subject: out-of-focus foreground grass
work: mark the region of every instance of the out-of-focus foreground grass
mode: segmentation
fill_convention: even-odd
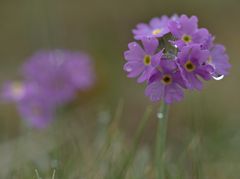
[[[0,178],[36,178],[35,168],[42,178],[51,178],[54,168],[56,172],[55,178],[112,178],[121,166],[132,147],[135,133],[147,106],[152,105],[154,109],[151,114],[132,164],[127,169],[126,178],[154,178],[154,150],[156,118],[156,108],[159,104],[150,104],[149,100],[144,96],[144,85],[139,85],[133,80],[127,79],[122,69],[124,61],[122,56],[123,52],[127,47],[127,43],[133,40],[131,30],[138,22],[146,22],[154,16],[177,14],[198,15],[200,26],[207,27],[216,37],[216,41],[225,45],[233,67],[229,76],[220,81],[213,81],[206,84],[202,92],[187,92],[184,101],[171,106],[169,119],[166,155],[166,170],[169,178],[195,178],[240,179],[240,134],[239,130],[240,122],[240,96],[239,92],[240,84],[239,58],[240,24],[238,20],[240,2],[233,0],[137,0],[88,0],[57,0],[24,0],[20,1],[12,0],[1,0],[0,5],[0,56],[1,60],[0,71],[0,80],[1,84],[7,79],[20,79],[18,68],[26,58],[39,49],[48,48],[66,48],[72,50],[82,50],[91,54],[95,61],[98,81],[95,88],[88,92],[83,94],[64,112],[57,116],[55,122],[48,129],[42,130],[28,129],[23,124],[13,105],[0,104]],[[118,103],[121,98],[124,102],[120,115],[115,111],[119,110]]]

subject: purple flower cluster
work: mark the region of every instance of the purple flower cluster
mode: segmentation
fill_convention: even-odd
[[[6,82],[2,90],[2,97],[5,101],[16,102],[19,111],[23,118],[31,125],[35,127],[41,128],[45,127],[53,120],[56,109],[60,106],[74,99],[78,91],[86,90],[92,86],[95,80],[95,77],[92,63],[90,58],[88,55],[78,52],[72,52],[64,50],[54,50],[52,51],[41,51],[36,53],[23,64],[22,72],[24,79],[22,82]]]
[[[230,67],[228,55],[226,54],[224,46],[219,44],[214,44],[214,38],[207,29],[198,27],[198,20],[196,16],[188,17],[184,15],[179,16],[175,15],[171,17],[164,16],[160,18],[153,18],[149,24],[140,23],[133,31],[134,38],[140,41],[141,44],[134,42],[128,44],[128,50],[124,52],[124,56],[127,61],[124,66],[124,70],[128,73],[128,77],[133,78],[137,77],[137,83],[147,82],[145,93],[152,101],[164,100],[168,104],[182,100],[184,96],[183,89],[195,90],[193,89],[201,90],[203,86],[201,79],[205,80],[218,79],[218,78],[228,74]]]

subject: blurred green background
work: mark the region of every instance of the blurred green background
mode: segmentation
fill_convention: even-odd
[[[54,48],[63,48],[88,52],[94,60],[97,73],[97,84],[91,91],[81,95],[79,102],[74,103],[74,108],[64,116],[58,117],[52,128],[41,131],[22,128],[21,119],[13,105],[0,104],[0,157],[5,156],[6,161],[13,161],[18,160],[18,166],[0,159],[0,175],[6,178],[15,178],[7,172],[20,170],[23,165],[27,166],[28,157],[22,157],[22,153],[42,149],[36,155],[41,158],[45,154],[37,155],[46,150],[44,145],[49,146],[48,141],[52,136],[60,138],[75,130],[79,133],[75,137],[76,141],[80,132],[84,139],[90,137],[96,133],[97,118],[99,111],[106,110],[113,115],[117,108],[119,101],[123,101],[123,111],[119,126],[123,133],[127,144],[131,144],[132,136],[147,105],[153,105],[155,109],[159,104],[151,104],[144,94],[144,85],[139,85],[132,79],[128,79],[122,69],[124,64],[123,53],[127,48],[127,44],[134,39],[130,31],[140,22],[148,22],[152,17],[165,15],[179,14],[196,15],[199,19],[199,26],[208,28],[210,32],[216,36],[216,42],[224,44],[230,57],[232,67],[230,75],[219,81],[213,81],[206,83],[202,92],[187,92],[183,101],[171,106],[169,119],[167,144],[170,163],[174,163],[181,153],[193,145],[196,149],[193,155],[187,156],[186,163],[196,156],[200,159],[204,178],[223,178],[240,179],[240,173],[240,119],[240,83],[239,79],[240,73],[239,49],[240,15],[240,1],[236,0],[20,0],[0,0],[0,84],[9,79],[21,79],[19,68],[26,59],[39,49]],[[153,114],[145,133],[142,145],[152,148],[155,140],[155,132],[156,116]],[[185,170],[189,171],[187,176],[191,179],[191,163],[186,165]],[[40,136],[41,144],[38,148],[35,134]],[[20,149],[20,153],[16,152],[15,142]],[[85,148],[92,148],[91,140]],[[26,141],[22,140],[21,136],[30,137]],[[60,129],[66,132],[61,134]],[[70,154],[72,149],[68,149]]]

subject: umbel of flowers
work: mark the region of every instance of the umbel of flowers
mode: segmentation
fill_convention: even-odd
[[[137,78],[137,82],[140,83],[147,82],[145,93],[152,101],[164,100],[168,104],[182,100],[184,96],[183,89],[195,90],[201,90],[203,86],[202,80],[208,80],[221,78],[227,74],[231,66],[228,61],[229,59],[225,51],[225,47],[223,45],[214,43],[215,38],[209,32],[206,28],[198,28],[198,19],[196,16],[188,17],[184,15],[179,16],[175,15],[171,17],[164,16],[160,18],[153,18],[148,24],[140,23],[133,31],[134,37],[138,42],[132,42],[128,44],[128,50],[123,53],[126,60],[124,67],[124,69],[128,74],[127,76],[131,78]]]
[[[95,76],[92,62],[89,56],[80,52],[73,52],[65,50],[51,50],[47,51],[38,51],[23,64],[22,69],[23,80],[19,82],[6,82],[3,87],[1,97],[6,101],[16,103],[19,111],[23,119],[27,121],[32,127],[42,128],[47,126],[54,119],[54,115],[57,108],[73,100],[78,91],[86,90],[94,84]]]

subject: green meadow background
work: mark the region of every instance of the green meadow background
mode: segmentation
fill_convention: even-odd
[[[196,15],[199,19],[199,26],[208,28],[211,33],[215,35],[216,42],[224,44],[230,57],[232,68],[229,76],[220,81],[213,81],[205,83],[204,88],[201,92],[186,92],[184,101],[171,105],[168,125],[167,142],[167,147],[165,151],[167,178],[199,179],[240,179],[240,173],[240,78],[240,44],[240,20],[240,1],[236,0],[20,0],[0,0],[0,84],[7,80],[21,79],[20,66],[27,58],[40,49],[67,49],[75,51],[83,51],[89,53],[94,60],[97,76],[97,83],[90,91],[80,94],[76,100],[62,108],[54,123],[46,129],[40,130],[27,128],[18,113],[14,104],[8,104],[0,103],[0,178],[5,179],[51,178],[62,179],[115,178],[114,173],[118,168],[134,142],[134,136],[146,108],[152,107],[152,112],[134,156],[133,162],[128,167],[124,178],[131,179],[154,179],[154,149],[157,119],[156,115],[159,104],[152,104],[144,94],[145,84],[137,84],[134,79],[128,79],[123,69],[124,60],[123,53],[127,48],[127,44],[133,40],[131,31],[138,22],[148,22],[152,17],[165,15],[179,14]]]

